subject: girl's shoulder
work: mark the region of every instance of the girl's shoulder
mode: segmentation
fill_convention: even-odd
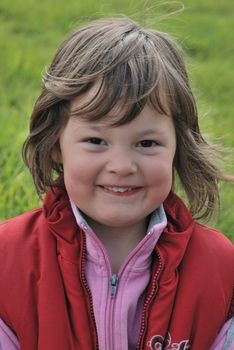
[[[39,254],[38,249],[39,234],[42,230],[41,231],[41,226],[44,220],[44,216],[41,209],[36,209],[5,221],[0,224],[0,265],[5,267],[0,271],[0,277],[4,276],[12,270],[12,268],[20,268],[21,265],[23,265],[26,257],[31,257],[32,261],[34,261],[37,254]]]
[[[1,238],[0,242],[6,241],[13,238],[16,239],[21,237],[22,235],[31,233],[39,220],[41,220],[43,216],[42,212],[42,208],[38,208],[40,209],[35,209],[17,216],[9,219],[0,223],[0,238]]]
[[[232,242],[230,241],[226,235],[215,229],[199,223],[195,223],[194,229],[194,233],[191,238],[195,241],[201,242],[202,244],[200,248],[200,249],[214,252],[219,255],[219,253],[221,254],[224,252],[228,254],[234,259],[234,246]]]
[[[29,220],[35,216],[40,215],[42,212],[42,208],[36,208],[29,211],[25,212],[21,214],[8,219],[1,222],[0,225],[0,229],[5,226],[8,225],[12,225],[20,223],[18,222],[23,222]]]
[[[213,290],[220,288],[225,291],[228,300],[230,300],[229,311],[227,311],[229,317],[234,317],[234,297],[233,293],[234,277],[234,245],[224,234],[212,228],[199,224],[195,223],[194,230],[190,240],[186,254],[186,262],[184,267],[185,269],[192,266],[192,271],[199,271],[198,276],[198,283],[204,286],[207,285],[207,288],[213,285]]]

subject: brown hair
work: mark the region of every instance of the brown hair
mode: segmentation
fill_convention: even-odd
[[[42,92],[37,101],[31,116],[30,133],[23,146],[23,157],[32,174],[37,191],[39,195],[58,185],[63,185],[63,167],[53,161],[51,155],[53,149],[57,146],[61,130],[66,124],[71,114],[69,109],[71,100],[89,90],[95,82],[101,81],[100,87],[92,100],[75,111],[75,116],[88,117],[94,121],[107,116],[108,112],[118,104],[120,99],[124,106],[124,114],[114,125],[120,125],[128,122],[135,118],[144,107],[146,103],[152,104],[157,111],[165,113],[168,107],[173,118],[177,137],[177,148],[174,163],[175,168],[188,198],[191,212],[201,218],[208,217],[213,211],[218,198],[218,180],[233,181],[233,177],[229,177],[217,169],[210,157],[214,152],[202,137],[199,129],[196,105],[189,83],[180,48],[166,33],[144,28],[128,18],[112,18],[93,22],[76,31],[62,43],[57,52],[49,69],[45,74]]]

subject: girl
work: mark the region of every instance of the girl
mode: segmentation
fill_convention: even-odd
[[[233,181],[233,177],[229,177],[217,169],[210,159],[212,149],[201,136],[195,103],[179,48],[166,34],[145,28],[128,19],[108,19],[91,23],[72,34],[60,47],[45,77],[42,92],[37,101],[31,117],[30,132],[23,149],[24,159],[31,172],[38,194],[46,193],[42,209],[35,210],[3,223],[0,229],[0,243],[1,286],[0,291],[1,349],[50,350],[100,349],[104,350],[149,349],[189,349],[198,350],[234,348],[233,297],[234,265],[234,247],[224,235],[198,223],[194,218],[208,218],[214,210],[218,194],[217,180]],[[188,197],[190,212],[172,190],[176,172]]]

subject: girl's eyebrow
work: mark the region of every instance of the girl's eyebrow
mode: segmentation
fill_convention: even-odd
[[[102,129],[108,127],[108,125],[103,125],[105,124],[99,125],[87,123],[80,125],[78,125],[78,128],[86,128],[90,129],[94,131],[99,131],[104,130]]]
[[[161,134],[161,135],[165,133],[164,132],[160,126],[155,126],[151,128],[143,130],[135,131],[135,133],[137,136],[138,137],[142,135],[146,135]],[[87,128],[90,130],[97,131],[99,132],[104,130],[110,127],[111,128],[113,129],[117,127],[114,127],[107,124],[98,124],[100,125],[94,124],[96,125],[92,124],[86,123],[80,127],[83,128]]]
[[[164,129],[163,131],[160,127],[156,127],[154,128],[143,130],[138,131],[140,132],[136,132],[137,137],[144,136],[152,136],[150,135],[154,136],[156,133],[157,137],[159,135],[163,135],[164,133]]]

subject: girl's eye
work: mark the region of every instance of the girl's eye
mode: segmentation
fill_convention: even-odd
[[[149,148],[157,146],[158,144],[156,141],[152,140],[143,140],[139,142],[138,141],[138,146],[141,147],[145,148]]]
[[[88,139],[87,138],[86,142],[97,145],[104,145],[105,143],[105,141],[100,138],[93,137]]]

